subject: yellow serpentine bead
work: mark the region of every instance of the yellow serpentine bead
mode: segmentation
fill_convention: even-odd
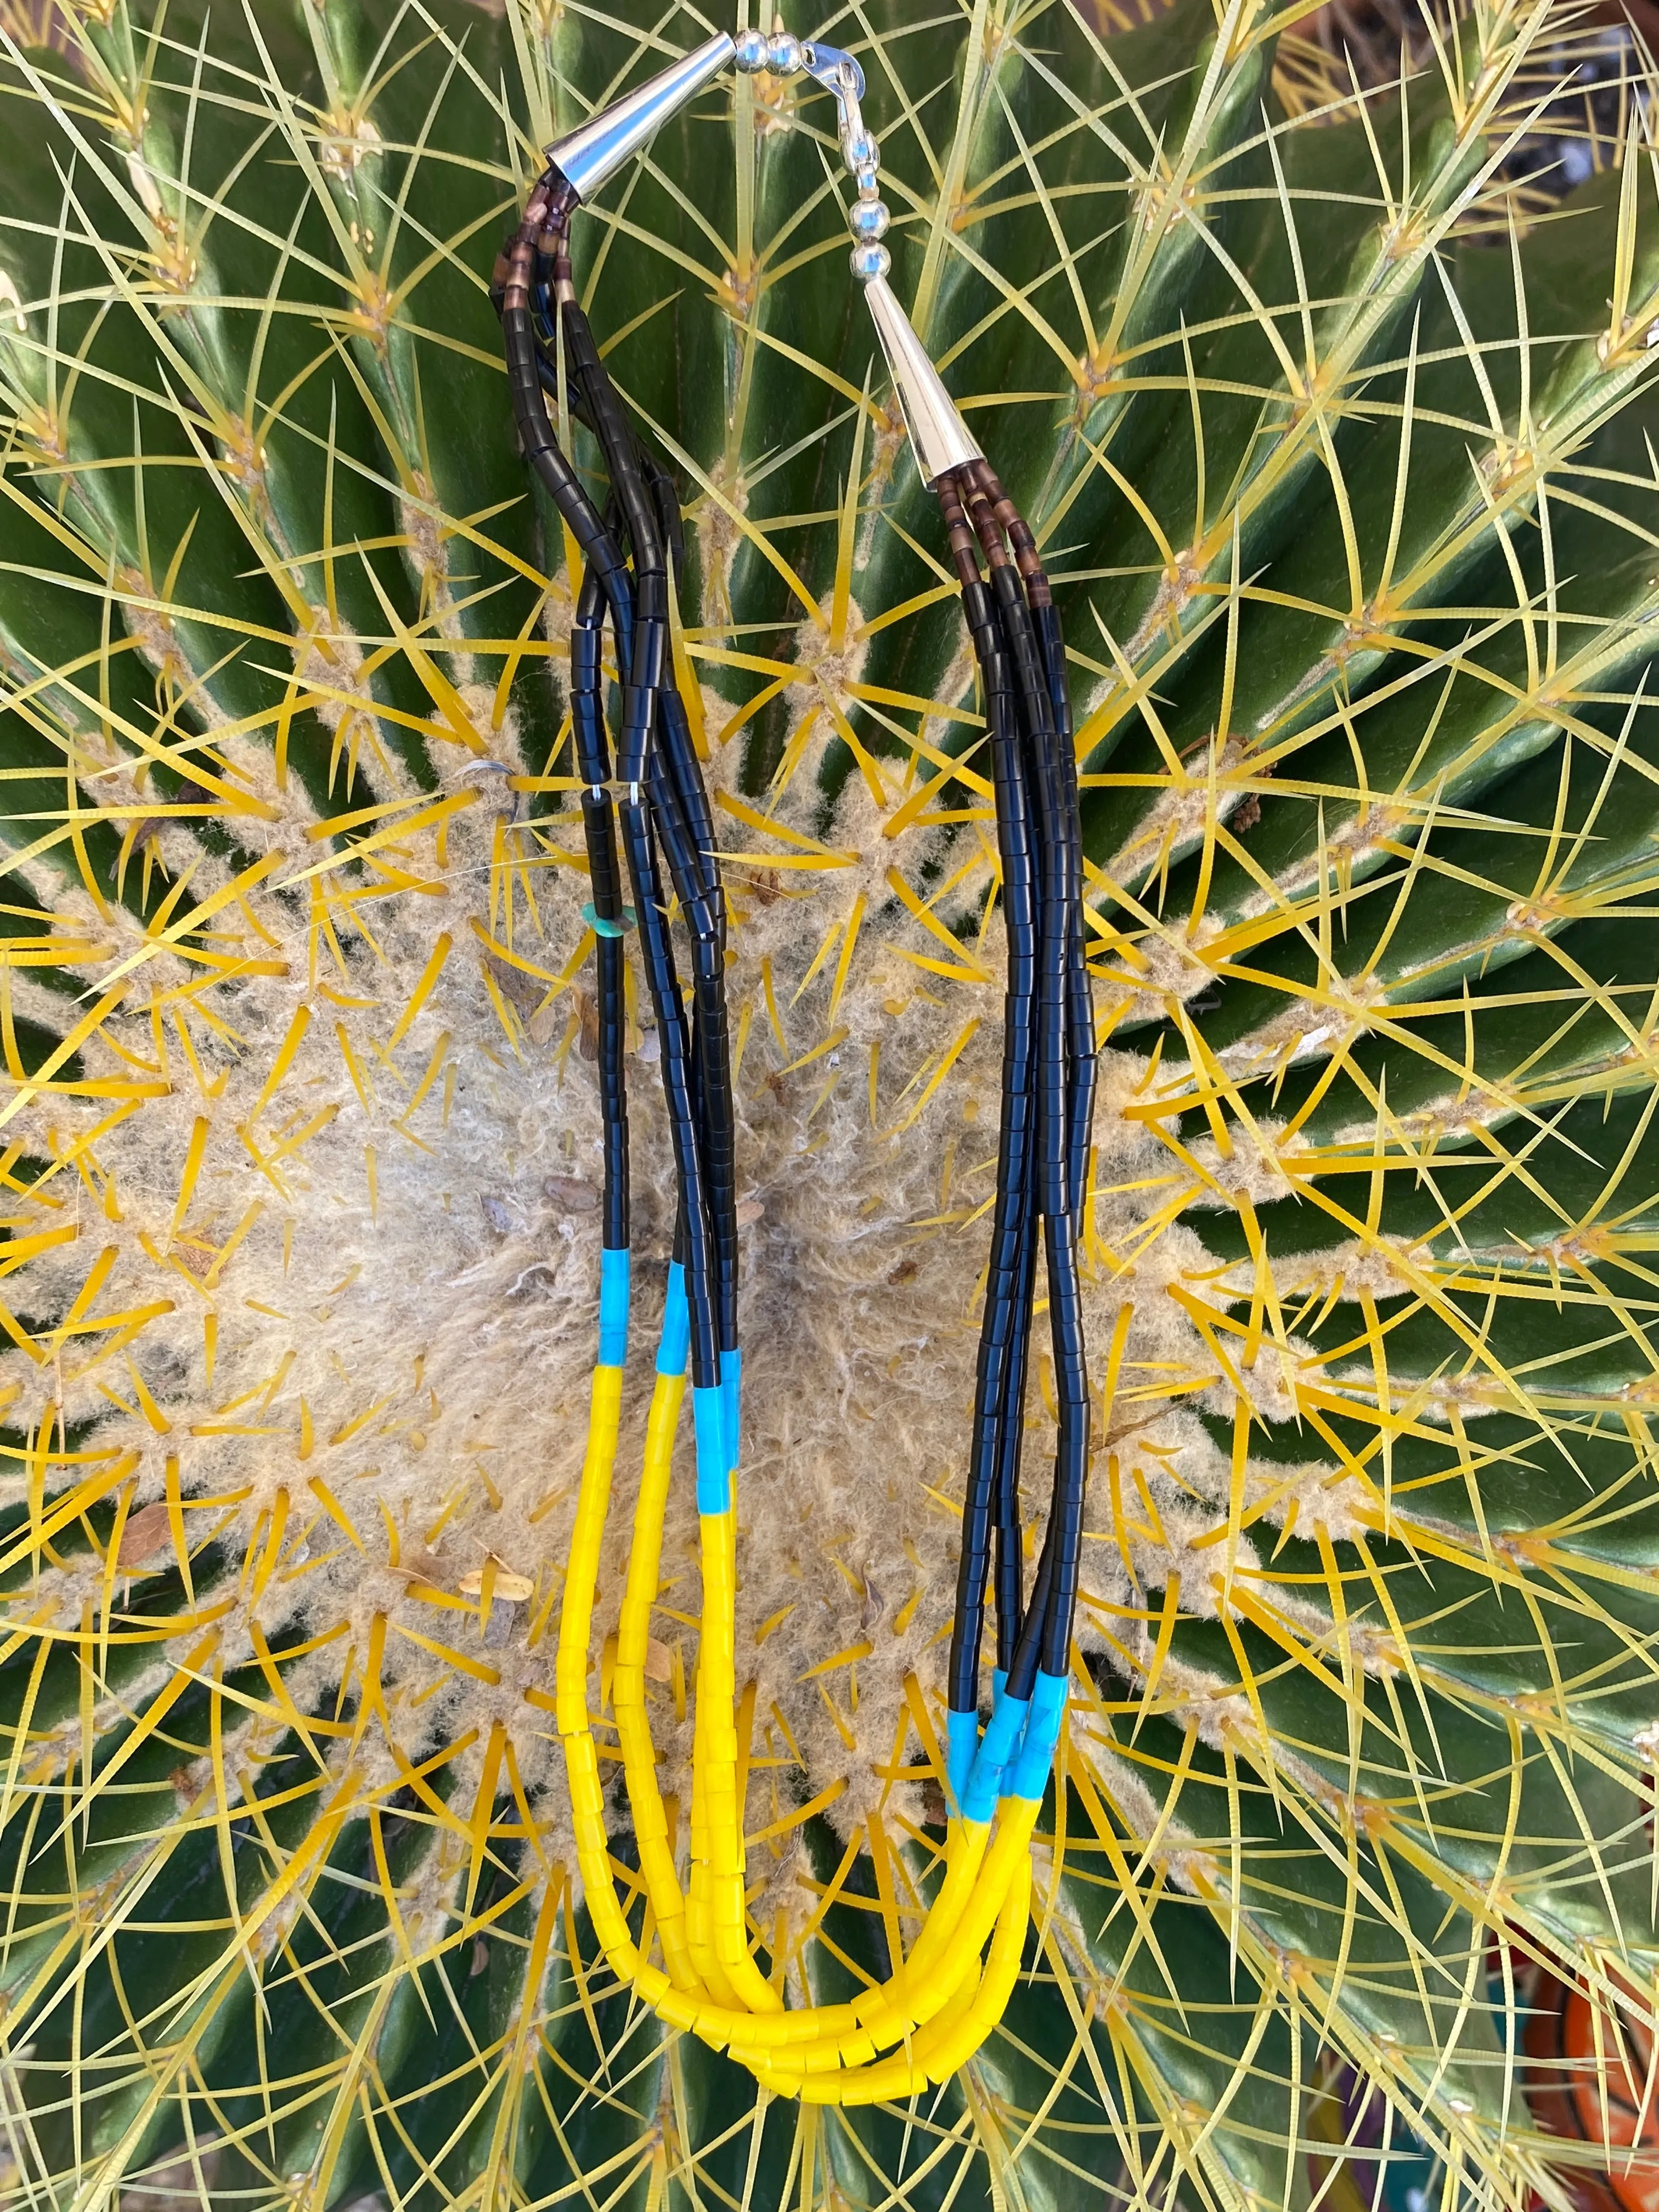
[[[756,2073],[764,2087],[810,2104],[851,2106],[902,2100],[957,2072],[981,2045],[1002,2017],[1019,1973],[1030,1902],[1031,1876],[1029,1857],[1017,1870],[1001,1909],[982,1974],[962,1985],[973,1992],[966,2005],[949,2008],[916,2034],[906,2052],[876,2064],[836,2075],[820,2073],[796,2075],[786,2067]]]
[[[1030,1838],[1038,1808],[1034,1801],[1012,1800],[1004,1806],[979,1879],[954,1927],[940,1938],[917,1966],[921,1942],[889,1983],[866,1990],[852,2002],[863,2033],[854,2039],[838,2033],[821,2035],[805,2046],[791,2045],[787,2064],[805,2073],[864,2063],[882,2046],[907,2042],[948,2008],[964,1982],[977,1972],[981,1951],[1005,1908],[1006,1898],[1024,1876],[1029,1884]],[[750,2066],[764,2057],[765,2040],[751,2034],[731,2039],[730,2053]],[[811,2017],[805,2012],[787,2015],[792,2020]]]
[[[782,1999],[755,1964],[746,1940],[745,1853],[742,1828],[743,1808],[738,1803],[735,1687],[736,1504],[723,1513],[701,1515],[703,1596],[699,1672],[699,1693],[703,1778],[702,1809],[708,1855],[709,1932],[714,1955],[739,2004],[756,2014],[781,2012]]]
[[[701,1659],[694,1687],[695,1701],[692,1795],[690,1814],[690,1863],[686,1899],[688,1942],[692,1959],[715,2004],[736,2013],[744,2012],[717,1955],[713,1936],[710,1900],[708,1829],[706,1811],[706,1763],[704,1750],[707,1704]]]
[[[686,1908],[668,1840],[667,1821],[656,1775],[655,1753],[644,1695],[644,1668],[651,1613],[659,1587],[662,1532],[676,1432],[685,1389],[684,1376],[658,1373],[653,1392],[612,1681],[612,1696],[641,1872],[671,1980],[678,1989],[708,1994],[688,1940]]]
[[[1030,1840],[1038,1807],[1022,1800],[1003,1808],[988,1849],[985,1823],[952,1822],[945,1882],[909,1957],[888,1984],[866,1990],[850,2003],[785,2012],[744,1942],[744,1856],[736,1790],[734,1691],[735,1513],[703,1516],[705,1655],[713,1645],[712,1678],[699,1668],[700,1757],[695,1760],[693,1824],[705,1850],[704,1868],[737,1901],[704,1924],[716,1985],[706,1997],[645,1959],[629,1934],[611,1873],[602,1782],[587,1711],[587,1674],[600,1552],[618,1443],[623,1370],[613,1366],[594,1370],[588,1435],[556,1656],[556,1710],[566,1759],[577,1856],[595,1935],[611,1969],[665,2020],[738,2056],[767,2087],[820,2103],[862,2103],[901,2097],[956,2069],[995,2026],[1018,1975],[1030,1892]],[[679,1378],[658,1378],[637,1526],[650,1556],[630,1563],[629,1596],[624,1601],[628,1649],[619,1630],[617,1672],[629,1666],[621,1701],[644,1727],[625,1747],[625,1770],[633,1799],[633,1757],[671,1890],[669,1923],[678,1898],[643,1699],[643,1643],[659,1563],[661,1515],[681,1389],[663,1389]],[[729,1966],[765,1993],[762,2014],[717,2001]],[[686,1900],[687,1950],[696,1960],[690,1900]],[[978,1955],[995,1922],[992,1950],[981,1972]],[[902,2054],[877,2061],[882,2045],[902,2042]],[[660,1931],[665,1917],[647,1885]]]
[[[588,1436],[568,1565],[556,1664],[556,1722],[563,1743],[577,1856],[594,1932],[613,1972],[654,2007],[672,1987],[666,1973],[643,1959],[630,1936],[617,1897],[610,1862],[603,1788],[588,1717],[586,1682],[592,1613],[600,1552],[617,1446],[623,1372],[619,1367],[599,1366],[593,1373]]]

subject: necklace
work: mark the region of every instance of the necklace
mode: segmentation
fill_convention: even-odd
[[[597,1357],[556,1666],[556,1701],[588,1909],[609,1965],[665,2021],[726,2049],[774,2092],[835,2104],[900,2098],[956,2070],[997,2023],[1018,1974],[1030,1902],[1030,1842],[1064,1718],[1090,1430],[1077,1256],[1095,1088],[1094,1030],[1083,951],[1080,826],[1063,637],[1035,538],[973,440],[890,289],[878,145],[862,120],[863,74],[839,49],[752,33],[714,40],[554,148],[497,269],[496,293],[520,436],[583,558],[571,644],[571,716],[592,896],[584,913],[595,937],[605,1185]],[[810,76],[836,98],[842,155],[854,182],[852,268],[866,291],[921,473],[937,495],[978,665],[992,763],[1007,955],[998,1173],[948,1678],[945,1871],[920,1936],[890,1978],[844,2004],[788,2008],[750,1951],[735,1723],[736,1477],[739,1416],[733,1100],[725,996],[726,912],[710,811],[667,644],[679,507],[672,482],[637,441],[570,283],[569,225],[575,209],[673,112],[731,61],[748,72]],[[618,1446],[629,1304],[627,1103],[623,1060],[624,936],[635,927],[661,1042],[661,1077],[673,1145],[678,1212],[611,1684],[624,1778],[660,1966],[632,1933],[611,1864],[586,1686],[599,1563]],[[672,1461],[690,1370],[702,1581],[688,1882],[682,1892],[656,1765],[643,1682]],[[1048,1522],[1031,1590],[1024,1591],[1019,1455],[1041,1250],[1060,1418]],[[546,403],[562,361],[568,409],[597,438],[611,489],[602,516],[557,444]],[[609,623],[622,695],[614,756],[603,708],[601,643]],[[978,1687],[988,1591],[996,1623],[990,1717],[981,1731]],[[672,886],[690,960],[690,1016],[681,989],[665,889]]]

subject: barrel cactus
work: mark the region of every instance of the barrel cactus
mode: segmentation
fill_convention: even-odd
[[[856,52],[894,210],[894,283],[997,468],[1035,521],[1066,621],[1084,787],[1097,1028],[1103,1049],[1087,1237],[1091,1377],[1098,1403],[1072,1704],[1041,1824],[1024,1972],[997,2033],[938,2091],[844,2114],[757,2092],[716,2050],[663,2032],[597,1955],[553,1721],[552,1655],[581,1447],[598,1266],[595,1025],[564,678],[574,554],[515,447],[490,301],[490,268],[540,149],[711,26],[690,6],[264,0],[34,9],[8,46],[0,145],[4,1644],[0,1656],[0,2113],[8,2204],[996,2207],[1556,2203],[1581,2168],[1650,2188],[1641,2133],[1655,1949],[1658,231],[1648,107],[1557,209],[1506,185],[1539,70],[1566,66],[1540,0],[1485,0],[1435,26],[1428,65],[1380,94],[1330,76],[1269,0],[1186,0],[1100,30],[1059,0],[871,1],[795,27]],[[684,515],[674,648],[724,832],[739,1102],[746,1403],[738,1612],[751,1937],[792,2002],[885,1976],[936,1878],[941,1697],[998,1105],[996,856],[972,665],[933,516],[847,270],[830,102],[810,82],[726,81],[582,220],[577,278],[641,430],[674,470]],[[683,1830],[696,1678],[695,1518],[672,1504],[649,1650],[659,1776]],[[641,1296],[658,1297],[673,1225],[654,1037],[638,992],[629,1035]],[[1591,2122],[1565,2147],[1538,2118],[1528,1994],[1541,1969],[1589,2024],[1549,2063]],[[629,1480],[607,1540],[590,1709],[603,1754]],[[612,1863],[648,1945],[623,1800]],[[622,1465],[637,1479],[644,1387],[629,1395]]]

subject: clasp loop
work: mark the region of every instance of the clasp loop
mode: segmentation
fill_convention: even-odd
[[[862,100],[866,87],[860,65],[843,50],[818,42],[802,41],[800,50],[804,71],[843,101],[849,94],[855,102]]]

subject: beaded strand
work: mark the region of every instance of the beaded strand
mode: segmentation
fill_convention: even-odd
[[[1030,1898],[1030,1840],[1064,1711],[1089,1430],[1077,1262],[1093,1089],[1093,1035],[1081,949],[1081,851],[1063,642],[1032,534],[971,442],[890,293],[878,146],[861,118],[862,73],[837,49],[753,32],[708,46],[661,80],[680,100],[728,56],[742,70],[810,74],[837,98],[842,157],[855,183],[851,261],[890,352],[918,457],[938,491],[980,669],[992,750],[1008,957],[999,1170],[950,1677],[950,1806],[943,1882],[908,1957],[848,2004],[787,2010],[749,1951],[734,1718],[738,1342],[733,1102],[724,988],[726,914],[709,807],[665,644],[678,530],[678,497],[630,427],[570,283],[568,224],[582,195],[553,155],[496,272],[511,391],[526,453],[584,556],[570,659],[573,743],[580,777],[599,982],[605,1200],[599,1358],[556,1664],[557,1724],[565,1746],[578,1857],[597,1934],[611,1967],[668,2021],[730,2051],[775,2092],[849,2105],[903,2096],[954,2071],[996,2025],[1018,1972]],[[613,1698],[644,1887],[665,1965],[653,1965],[631,1936],[608,1857],[603,1789],[586,1705],[592,1608],[617,1443],[628,1312],[627,1109],[622,1064],[623,933],[635,920],[659,1031],[680,1205],[613,1674]],[[679,1887],[644,1696],[644,1659],[687,1366],[696,1420],[703,1593],[687,1890]],[[1048,1528],[1029,1605],[1022,1589],[1019,1462],[1038,1244],[1043,1248],[1061,1420]],[[560,355],[570,411],[597,437],[612,490],[602,519],[554,439],[544,395],[560,390]],[[990,1724],[979,1734],[976,1684],[993,1547],[997,1646]],[[622,685],[613,775],[600,688],[601,633],[608,617]],[[692,980],[688,1024],[665,902],[664,862],[689,939]],[[928,428],[944,421],[963,459],[943,471],[926,467]],[[618,105],[636,142],[654,97],[650,85]],[[591,167],[609,124],[602,116],[579,135]],[[623,907],[618,841],[636,904]]]

